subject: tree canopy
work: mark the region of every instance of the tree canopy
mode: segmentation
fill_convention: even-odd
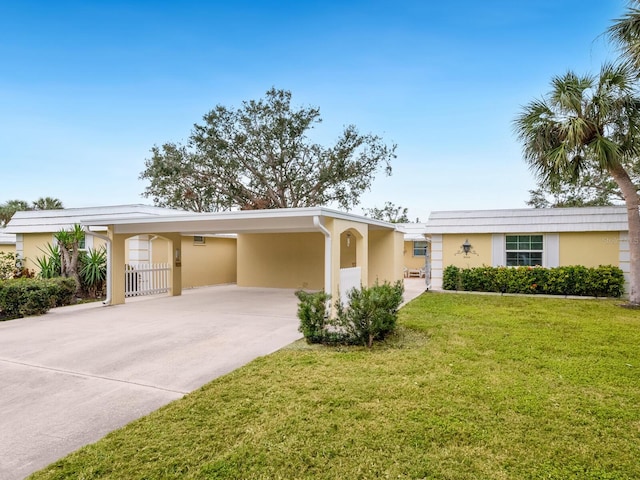
[[[553,208],[572,207],[605,206],[620,204],[624,202],[624,198],[620,189],[616,183],[608,173],[597,168],[593,164],[584,168],[580,177],[576,180],[567,177],[558,179],[556,183],[550,184],[538,180],[536,189],[529,191],[530,195],[527,205],[536,208]],[[627,162],[626,168],[634,184],[640,185],[640,170],[637,162]]]
[[[397,206],[392,202],[387,201],[382,208],[372,207],[374,208],[363,208],[364,215],[377,220],[380,220],[392,223],[409,223],[410,221],[408,217],[408,209],[401,206]]]
[[[326,147],[313,142],[308,135],[321,120],[319,109],[314,107],[293,108],[291,104],[291,92],[273,88],[268,91],[263,99],[244,101],[240,107],[234,108],[218,105],[203,117],[204,123],[195,125],[186,144],[169,142],[151,149],[152,156],[145,161],[145,169],[139,177],[150,182],[142,195],[152,199],[156,205],[196,211],[215,211],[237,209],[287,208],[335,205],[347,210],[358,204],[362,194],[369,189],[376,174],[381,170],[391,175],[391,161],[395,156],[396,145],[386,145],[378,135],[360,134],[354,125],[346,126],[334,145]]]

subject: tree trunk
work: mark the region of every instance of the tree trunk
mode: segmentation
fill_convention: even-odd
[[[76,282],[76,295],[79,296],[81,292],[81,285],[80,278],[78,270],[79,253],[79,246],[76,240],[72,245],[72,247],[69,272],[71,276]]]
[[[62,243],[59,243],[58,246],[60,254],[61,261],[61,265],[60,272],[63,277],[68,277],[69,268],[70,262],[70,255],[66,245]]]
[[[630,280],[629,303],[633,305],[640,305],[640,199],[636,187],[623,167],[619,165],[610,170],[611,175],[621,190],[624,197],[627,209],[628,223],[628,239],[630,255]]]
[[[72,277],[76,282],[76,296],[80,295],[81,289],[80,279],[78,269],[79,251],[77,242],[70,245],[66,245],[62,243],[59,243],[59,247],[62,261],[61,264],[61,274],[65,277]]]

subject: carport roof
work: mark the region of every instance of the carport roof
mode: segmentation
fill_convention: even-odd
[[[148,234],[174,232],[184,235],[214,233],[218,234],[229,233],[271,233],[316,232],[318,228],[314,223],[314,217],[338,219],[367,224],[369,229],[378,230],[395,230],[397,225],[362,216],[338,211],[322,207],[300,208],[237,211],[210,213],[184,213],[180,215],[152,216],[125,216],[119,215],[107,216],[100,218],[100,225],[104,226],[111,225],[115,234]],[[85,227],[95,227],[95,219],[82,219],[80,223]]]

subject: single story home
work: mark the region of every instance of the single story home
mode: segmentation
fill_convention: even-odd
[[[334,298],[355,286],[402,279],[403,273],[403,235],[394,224],[324,208],[309,208],[203,213],[186,212],[139,205],[115,207],[100,207],[15,213],[6,230],[16,234],[16,250],[31,268],[37,269],[36,257],[41,256],[43,247],[52,242],[55,232],[80,224],[87,233],[86,249],[105,244],[108,252],[108,303],[123,303],[130,289],[129,280],[133,271],[136,285],[146,282],[137,262],[166,262],[166,267],[152,269],[151,276],[161,273],[167,277],[167,292],[178,296],[184,287],[236,282],[239,286],[320,289],[331,292]]]
[[[439,211],[431,212],[423,233],[430,237],[431,245],[430,259],[431,277],[431,289],[442,289],[443,269],[450,265],[466,268],[481,266],[537,266],[550,267],[576,265],[595,267],[602,265],[612,265],[620,267],[624,273],[628,288],[630,263],[627,215],[625,206],[575,208]]]
[[[441,289],[443,271],[449,264],[460,267],[491,266],[517,266],[614,265],[622,268],[628,283],[629,269],[629,244],[625,206],[549,209],[517,209],[449,211],[432,212],[426,223],[393,224],[321,207],[313,208],[196,213],[139,205],[125,205],[44,211],[17,212],[0,236],[24,259],[27,267],[38,270],[35,258],[42,255],[47,243],[52,243],[56,232],[80,223],[86,231],[86,249],[104,245],[109,253],[109,302],[122,304],[126,296],[136,295],[127,283],[135,271],[135,278],[144,279],[143,270],[155,277],[160,270],[166,277],[166,291],[177,296],[183,288],[236,282],[239,286],[322,289],[342,296],[352,286],[369,285],[377,281],[395,281],[407,275],[425,277],[425,288]],[[136,289],[145,282],[136,280]]]

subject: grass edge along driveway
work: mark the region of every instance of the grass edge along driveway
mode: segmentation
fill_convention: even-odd
[[[34,474],[33,479],[152,478],[288,479],[297,478],[348,479],[398,478],[453,479],[629,479],[640,477],[640,311],[621,308],[614,300],[578,300],[426,293],[401,309],[401,330],[392,340],[373,349],[311,347],[301,341],[217,379],[197,391],[117,431]]]

